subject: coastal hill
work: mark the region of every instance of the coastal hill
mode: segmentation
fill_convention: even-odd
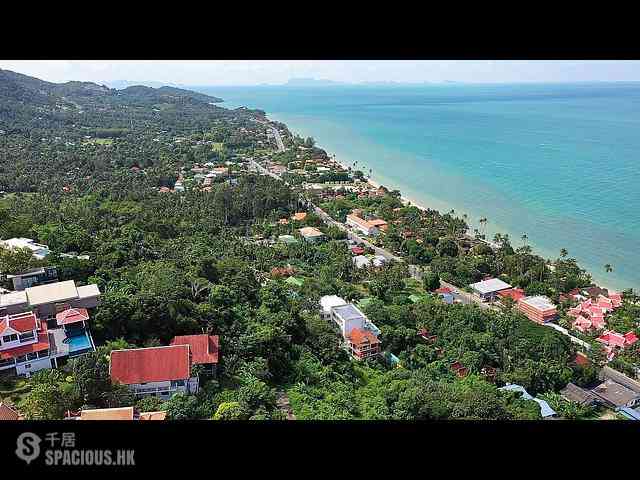
[[[0,98],[7,101],[44,105],[61,102],[82,105],[96,101],[100,103],[118,103],[118,97],[124,97],[131,101],[141,100],[156,103],[218,103],[224,100],[204,94],[174,87],[166,86],[155,88],[144,86],[133,86],[120,90],[113,89],[106,86],[90,82],[72,81],[60,84],[45,81],[32,77],[14,72],[0,69]]]

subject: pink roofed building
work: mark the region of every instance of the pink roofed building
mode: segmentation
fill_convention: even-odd
[[[638,338],[633,331],[628,332],[624,335],[613,331],[607,331],[600,335],[596,340],[604,345],[604,350],[609,361],[613,359],[618,350],[630,347],[638,341]]]

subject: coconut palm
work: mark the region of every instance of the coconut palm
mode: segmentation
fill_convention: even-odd
[[[609,273],[613,271],[613,268],[611,264],[605,264],[604,266],[605,272]]]
[[[523,245],[526,246],[527,244],[528,237],[526,233],[523,233],[521,237],[522,241],[523,241]]]
[[[567,249],[563,248],[560,251],[560,255],[562,258],[566,258],[568,254],[568,253]]]

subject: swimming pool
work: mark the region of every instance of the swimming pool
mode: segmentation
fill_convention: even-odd
[[[82,332],[78,335],[70,336],[66,338],[64,342],[69,345],[69,355],[84,353],[85,352],[93,349],[91,341],[87,332]]]

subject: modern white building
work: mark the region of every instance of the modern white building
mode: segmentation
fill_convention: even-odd
[[[34,242],[34,240],[26,238],[12,238],[7,240],[0,240],[0,247],[4,247],[12,250],[20,248],[25,248],[31,251],[34,257],[38,259],[42,259],[49,255],[50,251],[48,246]]]
[[[338,296],[334,295],[327,295],[320,298],[321,312],[321,318],[325,320],[331,320],[332,308],[348,304],[344,299]]]
[[[470,288],[484,301],[489,301],[495,299],[496,294],[500,291],[512,288],[512,286],[505,282],[501,280],[496,278],[492,278],[487,280],[475,283],[470,285]]]

